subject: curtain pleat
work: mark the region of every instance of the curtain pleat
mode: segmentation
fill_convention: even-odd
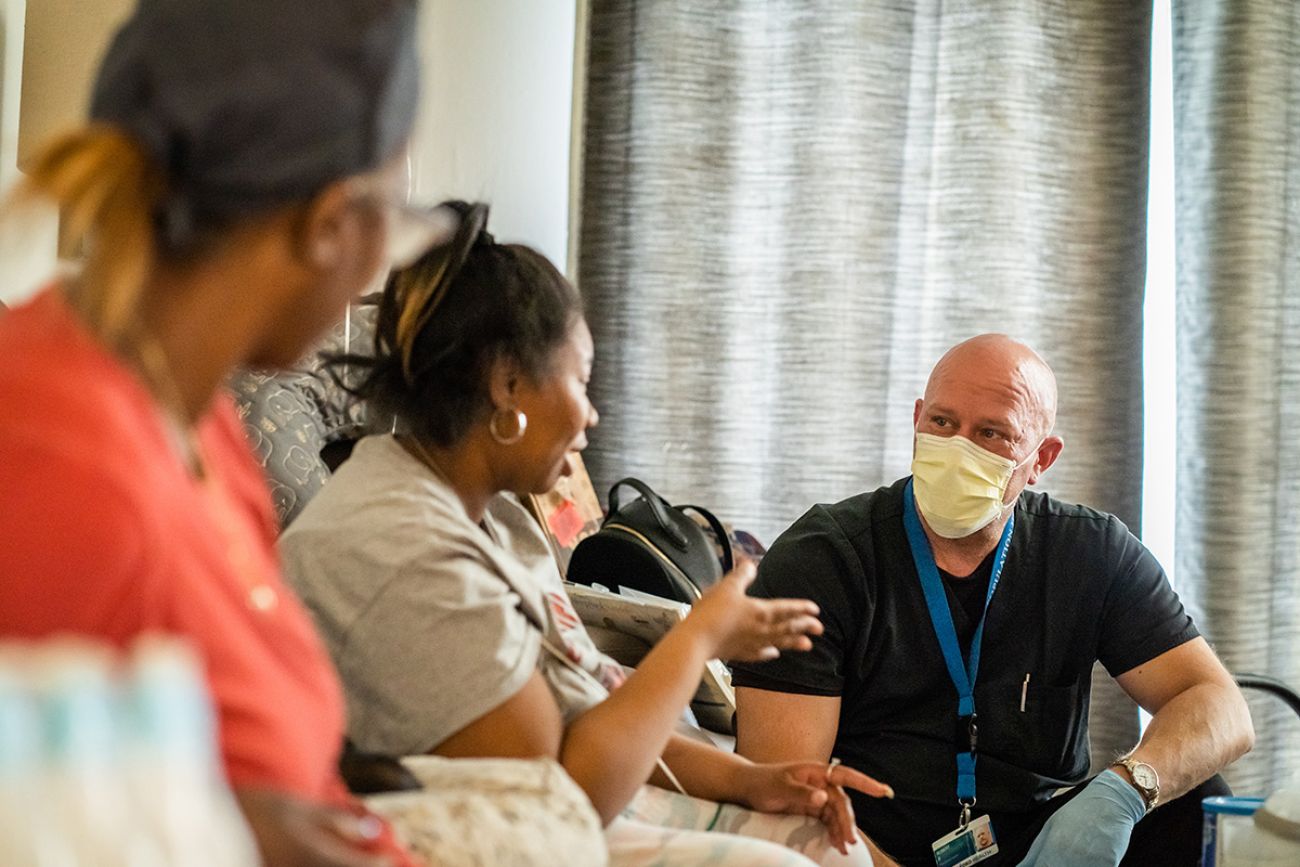
[[[1175,120],[1177,223],[1178,390],[1177,569],[1179,588],[1201,628],[1231,670],[1273,675],[1300,689],[1300,452],[1291,446],[1300,425],[1300,4],[1265,0],[1175,0],[1174,7]],[[1225,776],[1243,794],[1272,792],[1300,771],[1300,722],[1275,699],[1248,692],[1257,734],[1256,751],[1235,764]]]
[[[587,458],[598,488],[628,474],[639,476],[673,500],[699,502],[769,541],[813,503],[833,501],[891,481],[909,472],[912,408],[931,366],[949,345],[979,332],[1006,331],[1038,347],[1059,375],[1065,454],[1043,483],[1054,495],[1116,513],[1137,531],[1142,473],[1142,329],[1148,141],[1150,8],[1130,0],[1028,2],[976,0],[861,3],[853,0],[694,3],[594,1],[591,16],[579,273],[598,347],[593,395],[603,415]],[[1136,739],[1136,714],[1108,679],[1099,677],[1092,723],[1094,754],[1107,758]]]

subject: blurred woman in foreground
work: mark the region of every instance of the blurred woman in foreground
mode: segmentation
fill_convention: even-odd
[[[401,159],[417,105],[415,3],[407,0],[142,0],[106,53],[95,88],[89,126],[56,140],[33,161],[22,196],[51,198],[61,209],[65,244],[80,244],[85,267],[0,318],[0,557],[0,636],[11,640],[74,633],[124,646],[148,631],[186,636],[202,655],[217,714],[224,768],[269,864],[361,865],[407,863],[408,855],[349,797],[336,772],[345,718],[337,679],[303,609],[282,583],[273,546],[275,525],[265,485],[222,384],[237,365],[284,366],[294,362],[352,298],[395,260],[415,256],[435,240],[437,227],[400,211]]]

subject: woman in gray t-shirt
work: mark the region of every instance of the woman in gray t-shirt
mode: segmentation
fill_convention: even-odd
[[[361,749],[392,754],[434,753],[445,756],[554,756],[584,789],[607,824],[614,863],[635,864],[645,841],[619,848],[630,820],[617,818],[646,782],[680,782],[685,795],[801,818],[763,822],[749,810],[716,806],[713,824],[768,838],[797,839],[823,862],[870,863],[857,839],[845,785],[875,795],[891,794],[888,787],[847,768],[813,763],[761,765],[674,734],[674,725],[695,691],[708,658],[767,660],[784,650],[805,651],[820,628],[815,605],[805,600],[759,600],[745,595],[754,568],[742,564],[693,606],[692,613],[654,648],[624,685],[618,667],[594,650],[583,631],[559,627],[575,620],[549,553],[521,506],[501,492],[545,493],[570,469],[569,455],[584,448],[598,416],[586,393],[594,349],[577,292],[543,256],[524,246],[496,244],[484,229],[487,207],[450,203],[464,218],[454,241],[391,277],[380,302],[374,354],[336,359],[363,373],[355,392],[377,413],[392,413],[404,434],[367,438],[281,538],[286,569],[318,621],[346,687],[351,736]],[[806,863],[787,850],[745,840],[731,858],[749,863]],[[719,835],[709,834],[706,846],[680,846],[682,852],[718,852]],[[807,815],[819,818],[827,832],[801,830]]]

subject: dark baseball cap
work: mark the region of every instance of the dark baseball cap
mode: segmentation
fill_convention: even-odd
[[[91,119],[116,126],[136,139],[168,174],[169,196],[161,216],[165,236],[183,235],[189,223],[236,218],[313,195],[330,182],[371,171],[398,153],[410,135],[417,106],[419,85],[415,0],[143,0],[112,41],[100,69],[91,102]]]

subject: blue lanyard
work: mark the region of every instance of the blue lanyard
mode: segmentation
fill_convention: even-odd
[[[981,646],[988,606],[997,587],[1005,561],[1014,525],[1014,512],[1007,522],[996,550],[985,605],[971,642],[968,661],[963,659],[945,592],[931,548],[917,513],[911,479],[904,489],[904,522],[913,558],[925,598],[930,618],[950,676],[958,697],[957,713],[959,727],[963,722],[969,739],[969,750],[956,752],[958,801],[968,806],[975,803],[975,769],[977,745],[977,721],[973,691],[978,672]]]

